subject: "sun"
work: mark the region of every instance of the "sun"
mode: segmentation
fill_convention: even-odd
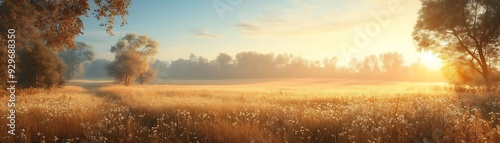
[[[421,54],[420,52],[420,57],[422,64],[423,64],[429,68],[429,69],[433,70],[437,70],[441,69],[442,65],[442,60],[437,56],[429,52],[422,52]]]

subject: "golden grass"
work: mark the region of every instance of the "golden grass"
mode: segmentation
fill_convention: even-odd
[[[24,129],[23,135],[16,138],[9,136],[0,137],[0,142],[26,141],[31,142],[62,140],[76,142],[96,142],[100,141],[113,142],[500,142],[500,100],[494,96],[487,98],[475,98],[479,96],[457,96],[450,87],[441,84],[419,83],[392,83],[376,81],[361,84],[354,81],[335,82],[306,79],[297,80],[263,81],[241,84],[177,85],[136,85],[129,87],[118,85],[110,85],[98,88],[95,93],[83,92],[77,87],[66,87],[56,92],[41,92],[31,95],[23,95],[19,97],[18,129]],[[5,115],[7,111],[4,104],[0,113]],[[0,126],[0,130],[6,130],[6,126]],[[5,102],[6,97],[0,99]]]
[[[84,88],[79,86],[65,86],[61,88],[60,91],[63,92],[78,93],[82,93],[87,92],[87,89]]]

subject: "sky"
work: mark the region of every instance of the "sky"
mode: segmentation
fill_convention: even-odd
[[[128,23],[123,27],[115,26],[114,30],[115,36],[109,36],[104,27],[99,26],[99,21],[92,17],[82,17],[85,27],[84,34],[77,37],[75,41],[80,41],[94,46],[97,59],[102,58],[112,60],[113,57],[109,50],[120,38],[128,33],[136,33],[140,35],[147,35],[160,43],[159,54],[155,57],[161,60],[175,60],[181,58],[188,58],[191,53],[213,60],[219,53],[226,53],[234,56],[237,53],[247,51],[278,54],[289,53],[310,60],[321,60],[328,57],[338,57],[341,63],[346,64],[353,58],[361,58],[368,55],[389,52],[397,52],[403,55],[407,64],[420,60],[431,69],[437,69],[441,66],[438,58],[428,52],[418,52],[411,35],[416,22],[421,4],[419,0],[281,0],[149,0],[140,1],[133,0],[126,18]]]

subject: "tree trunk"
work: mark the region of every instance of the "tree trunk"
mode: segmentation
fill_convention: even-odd
[[[132,77],[128,76],[127,79],[127,86],[131,85],[130,84],[130,78]]]
[[[484,85],[486,86],[487,92],[493,91],[492,90],[492,86],[491,75],[491,71],[490,73],[489,69],[486,64],[480,67],[482,67],[482,76],[484,80]]]
[[[141,76],[140,81],[140,82],[143,86],[144,82],[144,79],[145,75],[143,74],[139,75]]]
[[[483,78],[485,82],[485,85],[490,85],[491,83],[491,81],[489,77],[490,77],[489,72],[485,72],[483,75]]]
[[[125,85],[128,86],[129,86],[129,84],[130,76],[126,75],[128,76],[125,76]]]

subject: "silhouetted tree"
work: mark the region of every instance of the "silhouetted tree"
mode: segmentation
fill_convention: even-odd
[[[324,58],[322,62],[324,68],[329,70],[330,71],[334,71],[337,67],[338,62],[338,58],[336,57],[332,57],[330,58]]]
[[[154,68],[156,75],[160,78],[166,78],[168,76],[168,72],[169,62],[167,62],[156,59],[154,63],[151,66],[153,70]]]
[[[193,62],[193,61],[182,59],[177,59],[179,60],[172,61],[168,68],[167,73],[168,71],[168,76],[169,78],[180,79],[190,79],[194,77],[192,72],[195,72],[193,67],[196,65]]]
[[[426,0],[422,2],[422,8],[419,13],[419,17],[414,29],[413,37],[418,44],[419,50],[431,51],[440,55],[446,63],[460,65],[449,65],[449,68],[458,68],[454,71],[466,70],[467,71],[474,71],[478,73],[482,76],[482,82],[487,85],[490,85],[492,81],[492,74],[499,65],[500,31],[500,0]],[[456,74],[465,74],[459,72]]]
[[[232,61],[232,57],[229,55],[224,53],[220,53],[216,58],[215,61],[219,68],[219,70],[223,70],[227,68],[227,67],[230,63]]]
[[[151,57],[157,54],[157,50],[159,43],[145,35],[139,36],[135,34],[128,34],[119,40],[115,46],[112,46],[110,51],[115,54],[115,59],[108,68],[108,75],[115,77],[117,82],[124,82],[125,85],[130,85],[130,81],[132,81],[138,76],[144,76],[149,70],[149,61]]]
[[[288,54],[278,54],[280,55],[276,56],[275,61],[276,65],[278,68],[283,67],[288,64],[289,64],[290,60],[290,55]]]
[[[111,61],[104,59],[97,59],[91,62],[90,63],[89,67],[85,69],[85,77],[88,78],[103,78],[108,77],[108,74],[106,68],[110,65]]]
[[[360,72],[364,74],[366,75],[364,76],[377,76],[381,72],[380,68],[380,64],[384,62],[380,62],[376,55],[371,55],[366,57],[365,57],[362,64],[362,68]]]
[[[313,78],[334,77],[347,78],[364,79],[368,78],[373,79],[398,80],[440,81],[440,73],[431,71],[420,63],[412,64],[410,68],[403,65],[404,62],[401,54],[397,53],[384,53],[379,56],[373,55],[366,56],[360,60],[353,58],[348,66],[344,67],[338,65],[337,57],[325,58],[323,62],[307,60],[300,57],[287,54],[279,54],[275,56],[272,54],[265,54],[254,52],[242,52],[235,55],[236,59],[230,60],[229,55],[222,53],[213,60],[209,60],[203,57],[190,54],[189,59],[179,59],[172,62],[167,68],[168,78],[179,79],[211,79],[216,78],[220,79],[231,78],[281,78],[285,77],[294,78]],[[221,68],[221,65],[225,65],[232,68]]]
[[[65,78],[68,80],[72,79],[76,73],[80,73],[83,72],[83,67],[81,63],[86,62],[84,61],[89,61],[93,60],[94,56],[93,47],[82,42],[78,42],[76,43],[77,47],[72,49],[65,49],[59,53],[59,55],[62,59],[67,67],[65,75]]]
[[[305,75],[309,66],[307,62],[307,61],[300,57],[293,57],[288,65],[285,67],[287,72],[285,74],[287,73],[289,76],[296,77],[300,77]]]
[[[389,53],[384,53],[380,55],[381,66],[381,70],[391,76],[396,76],[403,70],[404,66],[403,67],[404,61],[402,55],[398,53],[394,52],[387,52]]]
[[[359,73],[362,68],[362,65],[356,58],[352,57],[348,65],[348,69],[349,73]]]
[[[255,52],[243,52],[236,54],[235,63],[235,67],[240,75],[240,76],[245,77],[251,78],[258,77],[264,77],[272,75],[275,70],[274,55],[272,54],[263,54]]]

